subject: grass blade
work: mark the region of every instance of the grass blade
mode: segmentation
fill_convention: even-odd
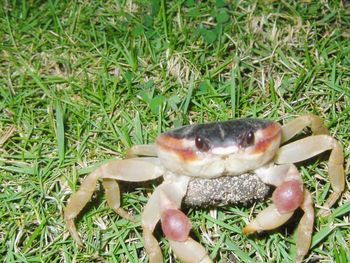
[[[59,102],[57,102],[56,105],[56,135],[58,147],[58,152],[60,164],[62,164],[65,157],[65,143],[64,124],[64,113],[61,106]]]

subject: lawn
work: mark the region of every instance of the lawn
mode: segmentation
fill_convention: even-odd
[[[133,223],[119,217],[107,206],[103,190],[99,184],[92,200],[75,221],[85,245],[80,249],[69,236],[63,217],[63,210],[71,194],[79,189],[84,176],[107,160],[124,158],[127,148],[135,144],[152,143],[159,133],[180,125],[249,117],[257,117],[275,120],[283,124],[304,113],[313,113],[323,118],[331,134],[344,146],[346,175],[349,176],[350,132],[350,5],[343,1],[280,1],[207,1],[181,0],[71,1],[27,1],[5,0],[0,9],[0,251],[3,262],[143,262],[147,259],[143,246],[140,215],[150,195],[159,182],[123,186],[123,207],[135,215],[138,223]],[[215,209],[185,209],[193,224],[192,236],[202,244],[217,262],[291,262],[295,255],[295,230],[302,213],[296,213],[286,226],[257,235],[243,236],[241,229],[260,211],[272,201],[268,199],[246,207],[242,206],[222,207]],[[339,262],[350,262],[350,227],[349,220],[350,204],[349,181],[347,189],[332,209],[329,217],[316,217],[312,245],[306,261]],[[317,212],[331,191],[327,171],[327,155],[298,165],[306,186],[312,192]],[[168,243],[158,228],[156,234],[167,262],[175,262]]]

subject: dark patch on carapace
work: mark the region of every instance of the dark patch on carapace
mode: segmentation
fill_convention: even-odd
[[[238,120],[233,120],[222,122],[215,122],[204,124],[191,125],[185,126],[166,132],[165,134],[178,139],[183,139],[194,140],[198,137],[200,137],[208,142],[210,147],[211,148],[219,146],[220,147],[224,147],[233,143],[240,145],[241,142],[247,134],[247,133],[251,132],[255,133],[257,130],[266,128],[274,122],[268,120],[252,119],[240,119]]]

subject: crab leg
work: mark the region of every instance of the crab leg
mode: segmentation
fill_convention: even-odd
[[[131,221],[134,221],[134,219],[129,213],[119,206],[121,205],[120,198],[120,191],[119,184],[113,179],[104,178],[102,181],[103,187],[105,191],[107,202],[110,208],[112,208],[118,215]]]
[[[312,234],[314,222],[314,210],[313,206],[312,197],[309,191],[308,190],[304,190],[304,200],[302,204],[301,203],[301,208],[304,212],[304,214],[300,221],[297,230],[297,234],[296,247],[297,249],[296,254],[296,263],[302,262],[304,256],[308,253],[311,243]]]
[[[124,209],[120,207],[120,193],[119,184],[113,179],[103,179],[102,182],[103,186],[105,190],[107,202],[110,207],[119,215],[131,221],[134,221],[134,218],[127,213]],[[156,147],[153,143],[148,145],[135,145],[131,147],[131,148],[127,150],[126,159],[136,158],[139,156],[156,156]]]
[[[132,158],[134,159],[120,160],[114,160],[102,166],[88,175],[82,183],[78,191],[70,198],[64,211],[64,215],[67,226],[74,240],[80,245],[82,244],[74,223],[74,219],[89,201],[95,189],[98,179],[103,178],[103,184],[106,188],[107,200],[108,204],[121,216],[128,217],[126,212],[120,208],[120,199],[119,186],[115,180],[129,181],[133,182],[151,180],[163,175],[164,171],[159,165],[158,159],[154,158]]]
[[[276,228],[285,223],[293,214],[295,210],[299,207],[303,208],[304,214],[297,228],[298,235],[296,244],[297,248],[297,257],[296,262],[301,262],[308,251],[310,246],[314,219],[314,213],[311,196],[309,192],[303,189],[303,182],[295,166],[291,164],[287,164],[266,168],[261,168],[255,171],[256,173],[263,182],[267,184],[271,184],[277,186],[277,187],[273,194],[273,204],[268,207],[259,213],[256,218],[247,226],[243,230],[244,233],[249,233],[257,231],[268,230]]]
[[[155,190],[144,209],[142,216],[142,224],[146,250],[149,256],[151,263],[162,263],[163,261],[162,255],[157,241],[153,235],[154,228],[160,219],[161,225],[164,233],[169,240],[169,243],[172,248],[174,253],[181,261],[190,263],[207,262],[212,262],[207,254],[206,250],[198,243],[188,236],[191,226],[189,219],[178,209],[180,208],[182,199],[186,193],[189,178],[187,177],[176,176],[174,179],[167,177],[165,181]]]
[[[159,205],[160,193],[166,188],[166,184],[164,182],[158,186],[152,194],[144,208],[142,215],[142,220],[141,218],[142,223],[144,242],[144,246],[149,257],[150,263],[159,263],[163,262],[162,254],[157,239],[152,235],[156,225],[160,219],[160,203]]]
[[[64,215],[67,226],[70,233],[73,238],[79,246],[83,245],[80,238],[75,225],[74,219],[88,202],[93,194],[97,181],[100,176],[99,171],[101,169],[98,169],[88,175],[82,183],[79,189],[76,193],[71,196],[65,209],[64,210]]]
[[[135,145],[128,149],[126,154],[126,158],[132,158],[140,156],[157,156],[157,149],[155,144],[150,144],[146,145]]]
[[[278,151],[276,156],[275,163],[279,164],[299,162],[310,158],[323,152],[331,149],[331,152],[328,163],[328,168],[331,185],[333,189],[333,193],[329,196],[325,203],[324,207],[327,209],[320,213],[323,215],[325,215],[329,209],[335,202],[339,198],[345,187],[345,178],[343,165],[344,159],[342,147],[339,142],[330,136],[326,135],[317,135],[302,139],[286,145],[282,146]]]
[[[293,120],[282,126],[282,143],[287,141],[303,130],[306,127],[310,127],[313,134],[317,135],[322,134],[329,134],[329,133],[328,129],[324,126],[323,119],[317,116],[311,114],[307,115],[301,116]]]

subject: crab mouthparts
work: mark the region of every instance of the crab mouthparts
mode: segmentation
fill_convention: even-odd
[[[212,153],[216,155],[229,155],[238,151],[239,149],[239,147],[235,145],[231,145],[233,146],[221,147],[216,147],[212,149],[211,150]]]

